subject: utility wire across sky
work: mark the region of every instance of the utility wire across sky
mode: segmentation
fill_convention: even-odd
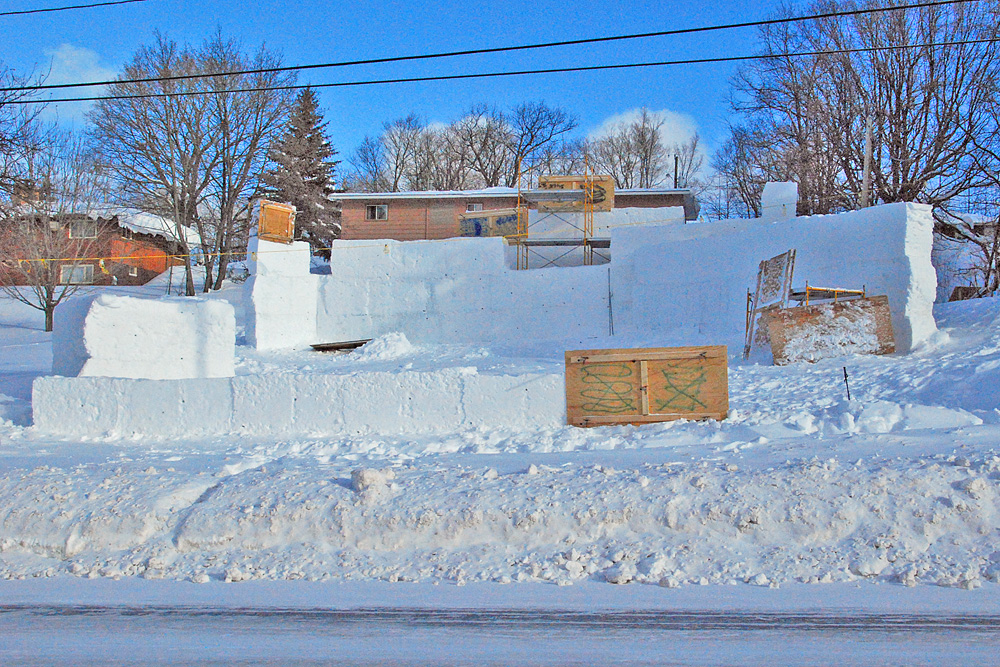
[[[37,91],[102,86],[127,83],[132,84],[202,79],[225,75],[229,76],[286,72],[435,59],[530,50],[668,36],[674,36],[744,28],[787,24],[806,21],[854,16],[904,10],[963,4],[978,0],[928,0],[928,1],[874,8],[845,10],[793,17],[788,17],[726,24],[675,29],[651,32],[508,46],[368,59],[219,72],[127,79],[24,86],[0,87],[0,93]],[[119,0],[118,4],[126,2],[138,2],[146,0]],[[64,100],[49,100],[55,102]]]
[[[41,8],[35,9],[0,12],[0,17],[47,13],[81,9],[94,8],[130,4],[142,2],[146,2],[149,0],[109,0],[109,1],[86,4],[48,8]]]
[[[203,95],[234,94],[323,88],[352,87],[405,83],[462,80],[560,73],[585,72],[670,66],[794,58],[932,48],[940,48],[982,44],[991,44],[1000,42],[998,38],[915,44],[784,53],[717,57],[633,63],[476,73],[349,81],[314,84],[298,84],[232,89],[179,91],[126,95],[112,95],[51,99],[21,99],[8,101],[4,104],[39,104],[176,97]]]

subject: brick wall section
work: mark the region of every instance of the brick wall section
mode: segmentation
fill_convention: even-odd
[[[516,197],[481,197],[477,198],[436,199],[428,198],[397,199],[343,200],[341,209],[342,239],[354,240],[365,239],[383,239],[406,240],[455,238],[459,233],[458,215],[466,211],[468,203],[482,203],[485,210],[516,207]],[[366,206],[372,204],[388,204],[388,219],[383,221],[366,220]]]
[[[459,236],[459,214],[465,212],[469,203],[482,203],[484,210],[514,208],[517,202],[516,196],[505,197],[433,198],[343,199],[342,204],[341,220],[342,228],[341,238],[347,240],[384,239],[402,240],[441,239]],[[615,208],[634,207],[648,208],[672,206],[684,206],[684,195],[678,194],[615,195]],[[383,221],[366,220],[366,206],[372,204],[388,204],[388,219]]]

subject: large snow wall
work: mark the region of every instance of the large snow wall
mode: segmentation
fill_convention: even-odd
[[[467,428],[494,428],[557,427],[565,422],[565,400],[563,376],[554,374],[495,375],[478,373],[472,368],[452,368],[429,372],[376,372],[360,374],[283,374],[236,376],[231,378],[167,381],[137,380],[97,377],[86,378],[42,377],[35,380],[32,398],[35,428],[46,433],[79,437],[140,437],[167,438],[241,434],[253,436],[300,436],[445,433]]]
[[[438,343],[482,341],[567,339],[608,335],[608,267],[549,268],[543,271],[517,271],[507,267],[504,260],[504,240],[500,238],[460,238],[429,242],[363,241],[336,241],[332,247],[331,276],[319,276],[319,301],[316,332],[322,341],[340,341],[370,338],[400,330],[412,341]]]
[[[663,334],[667,344],[682,345],[728,344],[731,349],[741,349],[745,330],[746,292],[755,288],[759,262],[791,249],[797,250],[793,286],[813,285],[827,287],[866,288],[870,295],[888,295],[898,351],[906,352],[937,331],[932,312],[936,288],[935,270],[932,265],[933,223],[930,206],[903,203],[880,206],[849,213],[788,219],[783,221],[733,220],[702,224],[623,227],[612,230],[612,283],[616,333],[649,338],[651,334]]]
[[[153,379],[206,378],[228,377],[234,375],[235,337],[235,318],[233,306],[223,301],[191,298],[170,298],[151,299],[103,294],[70,299],[56,308],[52,344],[54,374],[67,376],[94,376]]]

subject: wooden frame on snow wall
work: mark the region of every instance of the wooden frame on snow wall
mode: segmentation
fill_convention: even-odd
[[[636,424],[684,419],[725,419],[728,413],[728,359],[726,346],[589,350],[565,352],[566,376],[567,420],[569,424],[586,427],[613,424]]]

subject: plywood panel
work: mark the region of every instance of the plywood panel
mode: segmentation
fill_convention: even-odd
[[[258,214],[258,237],[268,241],[291,244],[294,236],[294,224],[296,209],[292,204],[283,204],[260,199]]]
[[[615,189],[614,178],[606,175],[596,175],[591,177],[594,187],[594,211],[599,212],[611,211],[614,207]],[[538,188],[545,190],[585,190],[586,175],[551,175],[539,177]],[[538,208],[542,211],[583,211],[583,201],[573,201],[571,202],[540,202]]]
[[[776,309],[766,314],[768,331],[775,365],[782,365],[799,361],[816,361],[820,359],[851,354],[888,354],[895,351],[895,342],[887,296],[876,296],[794,308]]]
[[[683,419],[724,419],[728,412],[728,377],[726,346],[626,349],[570,351],[565,353],[566,371],[567,418],[569,424],[581,426],[621,423],[643,423]]]

